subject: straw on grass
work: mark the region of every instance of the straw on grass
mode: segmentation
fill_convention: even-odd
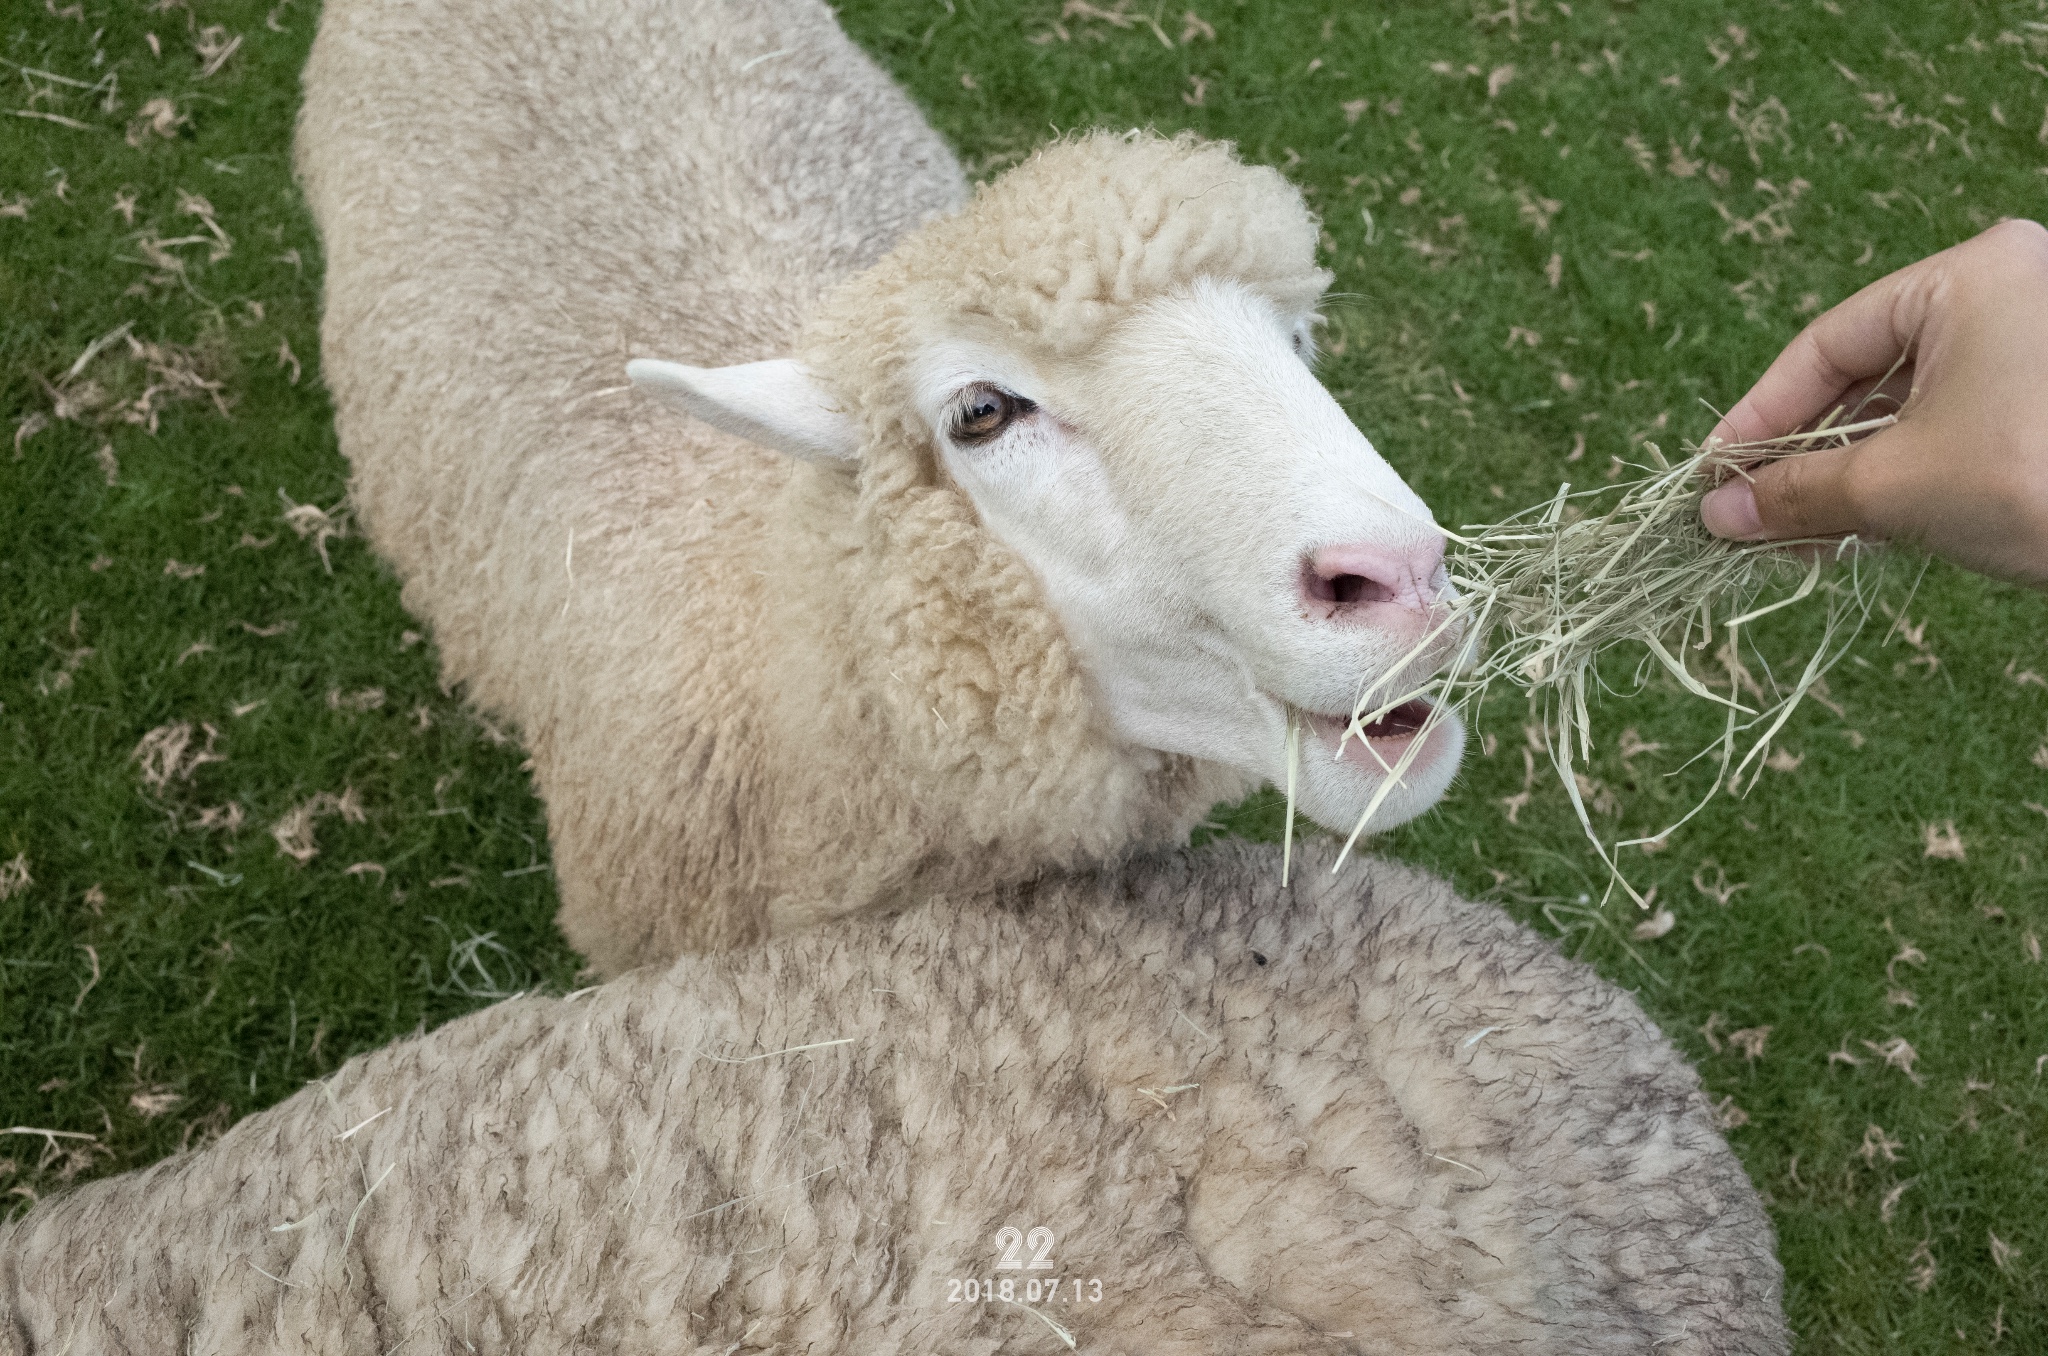
[[[1712,537],[1699,520],[1702,495],[1761,464],[1823,446],[1844,446],[1893,422],[1893,415],[1841,422],[1839,409],[1814,430],[1754,443],[1690,445],[1676,464],[1645,442],[1652,464],[1621,484],[1576,492],[1567,483],[1547,502],[1501,521],[1449,533],[1448,574],[1457,596],[1395,672],[1458,636],[1459,661],[1407,691],[1362,690],[1343,739],[1365,738],[1365,728],[1411,700],[1427,699],[1432,707],[1421,736],[1455,710],[1475,708],[1497,682],[1523,689],[1541,713],[1540,731],[1573,809],[1614,882],[1646,908],[1594,828],[1575,776],[1575,763],[1589,759],[1595,746],[1588,698],[1601,683],[1599,661],[1617,651],[1637,651],[1637,687],[1661,668],[1694,696],[1724,709],[1723,737],[1701,755],[1719,759],[1713,788],[1686,814],[1660,831],[1612,847],[1662,840],[1694,816],[1723,788],[1736,792],[1807,693],[1841,657],[1870,614],[1887,561],[1854,538],[1745,543]],[[1726,693],[1713,689],[1687,666],[1684,656],[1706,649],[1720,630],[1729,656],[1738,655],[1742,628],[1773,612],[1810,599],[1826,607],[1821,637],[1790,683],[1767,695],[1752,682],[1753,706],[1744,700],[1740,659],[1731,665]],[[1339,856],[1340,867],[1374,813],[1403,778],[1426,740],[1418,736],[1391,767]],[[1824,577],[1830,558],[1847,569]]]

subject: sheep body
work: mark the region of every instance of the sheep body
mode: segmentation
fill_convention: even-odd
[[[308,64],[295,159],[326,250],[322,366],[363,527],[403,578],[405,605],[432,624],[447,679],[520,728],[548,814],[565,933],[601,972],[735,943],[879,903],[995,885],[1181,840],[1210,806],[1255,784],[1244,772],[1116,738],[1032,571],[991,537],[921,444],[853,466],[792,464],[621,389],[626,361],[642,353],[716,365],[793,352],[819,299],[919,224],[963,205],[959,165],[922,117],[814,0],[584,0],[510,7],[473,0],[331,0]],[[1060,153],[1100,187],[1098,221],[1079,215],[1085,195],[997,194],[979,208],[1032,276],[955,278],[951,295],[985,301],[1038,338],[1100,324],[1106,310],[1208,270],[1237,270],[1277,297],[1314,294],[1314,225],[1292,186],[1214,146],[1094,138]],[[885,309],[869,291],[814,324],[803,351],[850,383],[882,381],[861,366],[864,343],[894,353],[922,302],[904,293]],[[919,258],[1001,265],[1003,249],[965,250],[952,227]],[[892,389],[860,408],[886,434],[903,403]]]
[[[0,1352],[520,1350],[1059,1351],[1054,1324],[1090,1352],[1781,1352],[1787,1349],[1771,1227],[1687,1065],[1628,996],[1493,909],[1458,899],[1441,881],[1383,862],[1332,879],[1327,849],[1308,849],[1293,889],[1280,887],[1270,850],[1231,845],[973,899],[842,921],[753,948],[636,974],[578,997],[515,999],[357,1060],[201,1150],[46,1201],[0,1231]],[[1101,1301],[955,1303],[951,1279],[1101,1281]],[[997,1270],[1003,1227],[1052,1230],[1051,1272]]]

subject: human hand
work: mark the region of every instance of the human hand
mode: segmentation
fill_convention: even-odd
[[[1782,436],[1855,399],[1909,355],[1894,381],[1911,389],[1896,423],[1846,447],[1818,449],[1773,462],[1704,496],[1700,510],[1707,529],[1722,537],[1763,540],[1847,534],[1912,543],[1970,569],[2048,588],[2048,229],[2015,219],[1883,278],[1822,315],[1794,340],[1709,436],[1733,443]]]

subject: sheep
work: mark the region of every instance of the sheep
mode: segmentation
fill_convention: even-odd
[[[295,159],[326,251],[322,359],[360,521],[439,642],[444,678],[520,729],[548,815],[564,933],[602,975],[933,893],[974,891],[1182,841],[1213,805],[1286,776],[1290,726],[1301,732],[1300,808],[1346,830],[1378,795],[1375,830],[1422,812],[1450,782],[1463,748],[1455,720],[1415,740],[1427,708],[1411,701],[1344,740],[1352,703],[1369,689],[1390,701],[1458,642],[1433,619],[1446,588],[1435,521],[1312,375],[1318,224],[1293,185],[1217,142],[1102,132],[1062,139],[970,196],[953,154],[816,0],[609,0],[505,6],[478,0],[329,0],[307,67]],[[1389,789],[1385,769],[1414,747],[1410,769]]]
[[[1334,878],[1326,840],[1286,888],[1270,848],[1235,843],[833,922],[744,950],[683,958],[565,998],[518,997],[349,1063],[202,1149],[44,1201],[0,1231],[0,1352],[105,1351],[942,1351],[1766,1353],[1788,1350],[1771,1225],[1688,1065],[1628,995],[1526,928],[1419,871],[1377,860]]]

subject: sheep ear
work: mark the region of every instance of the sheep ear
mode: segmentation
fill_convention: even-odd
[[[793,358],[703,369],[650,358],[629,361],[626,373],[634,385],[646,389],[701,420],[738,437],[804,460],[855,459],[861,446],[858,428],[824,387]]]

